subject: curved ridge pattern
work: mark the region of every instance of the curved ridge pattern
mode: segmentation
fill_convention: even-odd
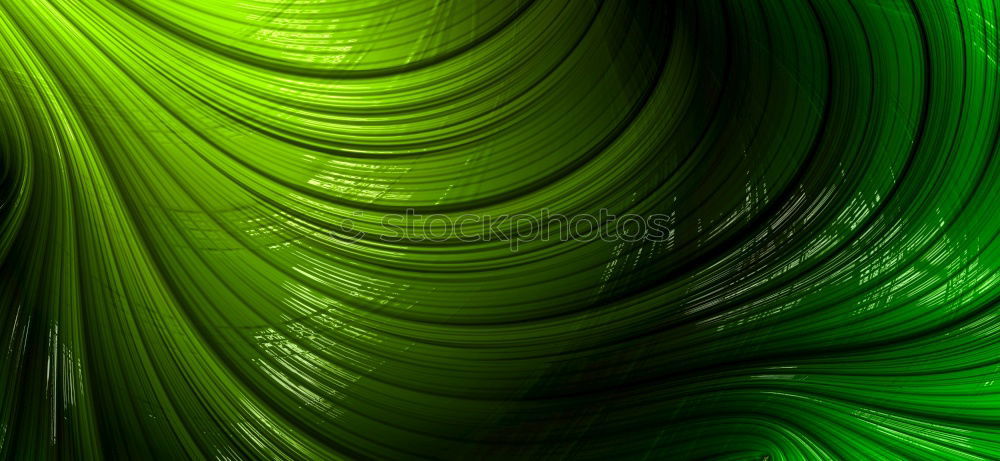
[[[601,1],[295,0],[0,0],[0,453],[4,458],[431,459],[509,458],[637,459],[1000,459],[1000,241],[999,3],[994,0]],[[659,240],[533,238],[513,250],[508,239],[427,238],[460,228],[469,235],[522,231],[517,222],[459,221],[462,216],[598,215],[664,216]],[[387,228],[386,221],[407,212],[417,217]]]

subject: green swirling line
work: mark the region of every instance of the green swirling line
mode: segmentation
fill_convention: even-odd
[[[537,0],[530,1],[0,0],[0,214],[0,453],[4,458],[439,459],[488,458],[679,459],[994,459],[1000,456],[1000,324],[998,310],[1000,119],[997,1],[732,1],[664,2]],[[595,215],[600,212],[668,216],[668,238],[652,241],[537,239],[513,251],[506,240],[388,240],[384,221],[409,209],[425,217],[405,225],[420,237],[448,230],[426,216]],[[488,223],[476,222],[472,234],[489,232]]]

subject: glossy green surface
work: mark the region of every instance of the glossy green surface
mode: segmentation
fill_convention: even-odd
[[[0,0],[0,457],[7,459],[523,459],[1000,459],[1000,159],[1000,35],[996,0],[581,1],[393,0]],[[383,219],[410,209],[427,215],[598,214],[669,215],[669,237],[655,242],[532,240],[514,251],[506,241],[387,241]],[[417,234],[441,230],[439,223],[410,223]]]

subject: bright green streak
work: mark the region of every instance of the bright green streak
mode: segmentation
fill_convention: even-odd
[[[0,0],[0,457],[7,459],[329,459],[333,458],[778,459],[1000,459],[1000,81],[998,0],[579,1],[399,0]],[[512,252],[507,242],[386,243],[381,220],[410,208],[426,215],[598,214],[671,215],[671,239],[662,242],[536,241]],[[346,218],[369,237],[356,242],[342,225]]]

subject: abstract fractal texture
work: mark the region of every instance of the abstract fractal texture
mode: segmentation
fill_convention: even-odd
[[[644,460],[873,460],[1000,459],[1000,0],[0,0],[0,460],[348,460],[473,459]]]

